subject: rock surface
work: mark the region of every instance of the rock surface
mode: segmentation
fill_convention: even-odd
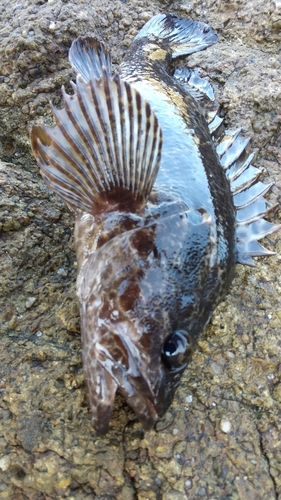
[[[227,299],[217,309],[208,328],[202,337],[170,410],[152,431],[145,433],[121,397],[117,397],[110,433],[103,439],[91,428],[82,370],[78,307],[75,295],[75,256],[73,246],[73,219],[61,201],[45,188],[29,148],[29,127],[40,117],[50,123],[49,99],[59,106],[62,84],[68,86],[71,73],[67,59],[67,53],[73,39],[79,35],[92,33],[105,41],[111,50],[114,64],[118,64],[137,31],[155,13],[167,11],[207,22],[217,30],[220,42],[206,51],[189,57],[189,65],[210,76],[227,125],[231,127],[243,126],[244,132],[252,137],[252,148],[259,150],[255,164],[265,166],[270,180],[275,179],[276,186],[270,196],[273,203],[279,198],[281,182],[280,124],[281,120],[281,2],[268,0],[192,0],[186,3],[163,1],[47,0],[11,0],[0,5],[0,152],[0,265],[0,400],[0,499],[36,500],[65,498],[79,500],[98,498],[127,500],[164,499],[269,500],[281,499],[281,351],[280,256],[258,261],[255,269],[238,266],[235,280]],[[267,247],[281,254],[280,233],[267,239]]]

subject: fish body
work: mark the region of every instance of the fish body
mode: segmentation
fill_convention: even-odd
[[[135,38],[118,74],[112,77],[110,58],[104,45],[89,37],[77,39],[71,47],[69,57],[71,65],[78,74],[73,97],[64,93],[64,110],[53,110],[57,125],[53,128],[40,125],[33,127],[31,138],[32,148],[47,184],[61,196],[75,214],[75,243],[78,263],[77,292],[80,304],[83,363],[94,427],[102,433],[108,431],[116,390],[120,390],[141,421],[145,429],[149,429],[165,412],[171,403],[182,374],[188,364],[198,337],[208,322],[216,305],[227,293],[237,261],[251,264],[253,255],[271,254],[258,244],[258,240],[279,228],[262,219],[271,209],[263,196],[270,186],[257,181],[261,172],[250,165],[252,157],[244,151],[248,141],[240,137],[240,130],[219,132],[221,120],[215,113],[207,115],[203,102],[213,97],[210,84],[195,72],[188,69],[171,73],[172,58],[200,50],[216,42],[216,33],[205,24],[167,14],[160,14],[151,19]]]

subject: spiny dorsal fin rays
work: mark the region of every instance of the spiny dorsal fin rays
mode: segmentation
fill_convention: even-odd
[[[211,135],[215,140],[219,132],[220,126],[222,124],[223,120],[223,118],[220,118],[217,111],[213,111],[215,112],[208,112],[207,115],[207,119],[209,131]]]
[[[104,44],[93,37],[79,37],[73,41],[69,51],[69,61],[73,69],[76,73],[81,75],[82,79],[87,82],[93,78],[100,78],[103,74],[103,68],[106,68],[107,72],[111,75],[111,58]]]
[[[255,167],[251,165],[254,155],[248,153],[246,148],[250,140],[241,136],[241,128],[234,130],[225,130],[223,134],[216,134],[217,129],[219,132],[220,119],[216,128],[214,138],[217,141],[216,150],[227,177],[230,183],[230,187],[233,195],[233,203],[236,210],[236,240],[237,262],[251,266],[255,265],[252,257],[274,255],[274,253],[267,250],[258,243],[259,240],[275,232],[281,228],[281,225],[272,224],[262,218],[267,216],[277,208],[271,205],[263,196],[270,190],[274,183],[266,184],[259,181],[260,177],[264,172],[264,169]],[[212,125],[218,114],[210,114],[209,129],[213,134]]]
[[[87,212],[94,213],[99,208],[109,210],[126,200],[129,208],[132,212],[146,200],[149,195],[158,172],[161,158],[162,132],[155,115],[149,105],[129,83],[121,80],[118,75],[111,78],[104,67],[101,79],[92,78],[87,84],[79,75],[74,95],[70,96],[63,91],[64,106],[62,110],[52,109],[56,119],[56,127],[38,126],[33,127],[31,134],[32,149],[41,169],[41,173],[50,187],[59,194],[66,203]]]
[[[213,89],[209,81],[205,78],[200,76],[197,70],[191,70],[188,68],[179,68],[174,71],[173,77],[184,87],[184,89],[188,92],[196,99],[200,101],[206,99],[206,97],[208,101],[214,101],[214,94]]]
[[[238,255],[237,262],[248,266],[255,267],[255,263],[251,257],[258,257],[263,256],[267,257],[272,256],[277,254],[270,251],[265,248],[257,241],[243,241],[241,244],[238,240],[237,245],[237,249]]]

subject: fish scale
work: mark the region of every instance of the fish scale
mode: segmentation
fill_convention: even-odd
[[[139,31],[116,75],[112,76],[111,59],[104,44],[91,37],[77,38],[69,50],[69,60],[77,76],[73,96],[63,91],[64,109],[52,109],[57,123],[53,128],[42,125],[33,126],[30,143],[45,181],[69,206],[75,218],[75,244],[78,264],[77,293],[80,304],[83,368],[88,391],[93,426],[101,433],[108,432],[116,391],[121,392],[146,429],[150,429],[169,407],[201,333],[208,322],[217,304],[223,299],[229,288],[237,262],[254,265],[253,256],[273,254],[261,246],[258,241],[281,227],[264,220],[274,209],[264,197],[273,184],[264,185],[259,179],[264,171],[251,165],[253,156],[245,150],[249,141],[241,135],[241,129],[223,131],[222,120],[215,111],[210,111],[210,104],[214,97],[210,83],[196,71],[186,68],[172,72],[171,63],[174,58],[204,49],[217,41],[217,34],[206,24],[188,19],[181,19],[171,14],[157,14]]]

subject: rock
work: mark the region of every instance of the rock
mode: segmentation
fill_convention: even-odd
[[[110,432],[102,439],[91,427],[82,369],[78,309],[75,291],[76,264],[73,243],[73,219],[64,204],[45,187],[30,151],[29,128],[39,119],[52,123],[49,100],[60,106],[62,83],[68,89],[71,76],[67,55],[72,40],[80,34],[94,34],[109,46],[115,66],[120,62],[133,37],[147,20],[161,9],[207,22],[217,30],[221,42],[205,51],[192,55],[188,63],[210,77],[228,127],[243,126],[244,134],[252,137],[252,148],[258,151],[256,165],[266,166],[268,180],[276,179],[276,186],[270,196],[272,203],[278,199],[281,185],[280,152],[281,95],[280,50],[281,3],[268,0],[194,0],[184,3],[137,1],[123,2],[43,0],[10,1],[0,5],[0,88],[0,147],[2,162],[0,166],[0,289],[2,293],[0,299],[0,499],[39,500],[46,498],[92,499],[96,497],[121,500],[142,499],[195,499],[199,498],[274,499],[281,495],[280,322],[280,256],[258,261],[255,269],[238,266],[235,281],[227,298],[217,309],[210,325],[204,333],[167,416],[152,431],[144,433],[135,416],[121,397],[117,397]],[[267,246],[280,253],[280,233],[267,238]]]

